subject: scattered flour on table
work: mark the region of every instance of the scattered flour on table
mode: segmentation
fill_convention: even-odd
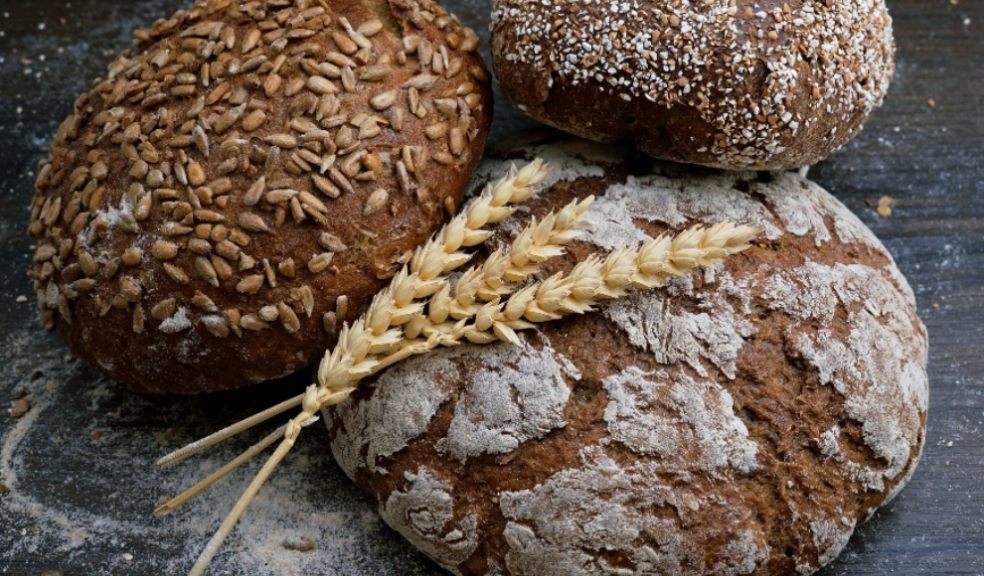
[[[27,386],[33,409],[0,431],[0,481],[11,490],[0,498],[0,564],[61,569],[69,574],[83,565],[91,576],[125,573],[153,573],[165,560],[170,567],[188,569],[261,463],[257,461],[228,477],[169,517],[153,517],[152,509],[228,461],[251,440],[236,440],[167,471],[157,471],[153,461],[175,445],[160,446],[158,438],[170,425],[181,430],[181,442],[219,427],[221,422],[208,422],[193,399],[148,399],[131,394],[115,384],[95,378],[93,371],[66,357],[67,351],[57,338],[31,327],[9,337],[2,347],[15,357],[0,369],[0,397],[10,397],[20,386]],[[313,432],[304,437],[255,500],[212,565],[214,574],[281,575],[323,573],[358,576],[368,569],[381,573],[399,563],[410,574],[432,574],[434,569],[384,526],[371,502],[359,494],[319,445],[325,438]],[[285,543],[310,540],[315,546],[308,552],[289,549]],[[30,375],[39,371],[43,376],[33,383]],[[51,465],[63,467],[57,474],[50,472]],[[98,443],[89,433],[99,428]]]

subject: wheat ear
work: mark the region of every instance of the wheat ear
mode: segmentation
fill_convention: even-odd
[[[419,338],[426,323],[454,322],[466,322],[476,316],[487,302],[496,301],[503,295],[513,292],[532,275],[538,272],[543,262],[564,252],[563,246],[576,236],[575,226],[593,202],[593,196],[572,202],[556,213],[551,213],[539,221],[534,218],[515,239],[507,250],[497,250],[481,264],[462,273],[452,289],[449,278],[442,278],[439,287],[423,301],[400,296],[400,290],[410,279],[395,278],[392,287],[379,294],[362,320],[356,321],[336,348],[326,355],[319,369],[318,382],[322,407],[342,401],[354,388],[355,383],[410,355],[419,354],[447,342],[447,334],[434,330],[427,331],[424,339]],[[364,347],[358,349],[358,338],[352,335],[360,333]],[[371,341],[366,345],[365,334]]]
[[[665,235],[635,247],[621,247],[604,258],[594,255],[577,264],[571,272],[556,274],[542,281],[527,285],[513,292],[505,302],[501,301],[497,294],[471,309],[467,322],[454,318],[454,301],[431,299],[427,315],[421,314],[409,323],[428,343],[436,339],[443,345],[456,345],[464,341],[476,344],[486,344],[501,340],[519,344],[517,331],[533,328],[536,324],[559,319],[567,315],[585,313],[601,302],[627,296],[634,289],[651,289],[661,286],[667,279],[688,274],[697,268],[712,267],[729,256],[747,249],[759,230],[748,226],[738,226],[725,222],[707,228],[695,226],[673,237]],[[335,389],[330,403],[340,402],[355,390],[358,383],[354,381],[346,388]],[[408,346],[422,345],[411,341]]]
[[[476,318],[476,323],[463,331],[463,337],[472,343],[485,343],[498,339],[519,342],[514,331],[531,328],[535,324],[559,319],[566,315],[586,313],[602,302],[627,296],[633,290],[650,289],[661,286],[669,278],[688,274],[695,269],[714,266],[729,256],[747,249],[758,232],[756,228],[724,222],[707,228],[696,226],[673,237],[663,236],[635,247],[621,247],[604,258],[593,255],[581,262],[569,273],[559,273],[542,281],[527,286],[512,294],[506,302],[490,306]]]

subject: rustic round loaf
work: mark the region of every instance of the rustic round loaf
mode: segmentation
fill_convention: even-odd
[[[334,342],[336,329],[359,314],[413,248],[435,231],[456,208],[483,149],[493,110],[488,76],[477,52],[478,37],[431,0],[366,0],[325,3],[312,0],[201,0],[193,7],[136,34],[137,51],[123,54],[109,66],[109,76],[80,97],[52,143],[52,157],[40,165],[30,231],[38,240],[32,271],[44,326],[61,330],[73,352],[139,392],[190,393],[232,388],[288,374],[309,364]]]
[[[890,18],[883,0],[762,2],[635,0],[631,2],[592,2],[496,0],[492,29],[494,69],[507,97],[532,117],[577,135],[600,141],[627,139],[654,157],[725,168],[781,169],[815,164],[854,137],[887,92],[894,66],[894,43]]]
[[[570,250],[577,257],[692,226],[726,220],[760,226],[763,234],[754,247],[706,273],[676,280],[663,289],[614,302],[588,315],[547,324],[524,335],[523,345],[462,346],[419,357],[391,369],[330,414],[333,454],[346,473],[377,499],[383,519],[436,562],[457,574],[506,576],[810,574],[837,557],[856,527],[901,489],[915,469],[923,446],[927,411],[926,336],[909,287],[880,242],[841,204],[817,186],[793,174],[709,173],[659,163],[638,173],[590,148],[554,145],[529,151],[553,161],[557,180],[533,205],[537,215],[587,194],[596,194],[583,239]],[[491,162],[484,173],[500,174],[505,163]]]

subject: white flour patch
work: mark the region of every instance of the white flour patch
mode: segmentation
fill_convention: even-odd
[[[770,547],[756,538],[756,534],[751,531],[743,531],[737,538],[728,543],[725,550],[725,559],[717,564],[713,570],[714,574],[720,576],[740,576],[754,573],[757,568],[769,560],[770,552]]]
[[[522,334],[523,346],[502,343],[486,346],[465,346],[441,349],[425,356],[410,360],[385,372],[371,387],[371,395],[359,403],[344,402],[331,414],[342,424],[331,445],[340,465],[352,477],[359,468],[369,467],[383,473],[378,460],[395,454],[428,430],[431,421],[441,404],[447,400],[461,374],[458,363],[470,366],[471,379],[461,392],[447,436],[437,442],[436,449],[460,461],[485,453],[498,454],[509,452],[524,442],[538,438],[566,424],[561,415],[570,395],[570,389],[564,378],[576,379],[580,377],[573,365],[561,357],[542,339],[539,351],[528,343],[532,335]]]
[[[704,377],[710,373],[703,362],[707,362],[729,378],[734,378],[738,353],[746,338],[754,334],[754,327],[740,310],[735,310],[722,293],[711,291],[692,295],[700,303],[693,309],[677,309],[670,302],[665,291],[641,293],[616,301],[602,308],[602,312],[626,334],[631,344],[652,354],[657,363],[668,365],[684,362]],[[693,289],[686,287],[688,293]]]
[[[172,316],[162,321],[159,326],[159,330],[167,334],[175,334],[191,328],[192,324],[188,316],[187,308],[181,306]]]
[[[457,376],[458,372],[453,360],[462,356],[463,348],[438,350],[427,356],[412,358],[386,371],[372,387],[372,397],[360,402],[344,402],[326,415],[326,423],[331,418],[338,419],[340,426],[332,442],[333,452],[339,464],[351,478],[358,469],[366,466],[381,472],[379,460],[394,455],[427,430],[434,415],[448,396],[445,383]]]
[[[777,273],[768,281],[763,295],[770,307],[783,310],[797,318],[817,324],[817,329],[811,330],[806,322],[792,329],[788,336],[794,347],[817,371],[822,382],[832,386],[844,397],[848,414],[862,425],[865,442],[886,465],[879,473],[889,479],[897,477],[909,463],[912,449],[918,443],[922,425],[920,416],[928,409],[928,380],[925,369],[926,344],[923,335],[914,336],[912,321],[914,305],[908,294],[896,290],[891,274],[867,266],[838,264],[832,267],[810,263],[796,269]],[[834,336],[832,324],[835,310],[845,308],[848,335],[846,339]],[[881,489],[883,483],[868,470],[852,470],[852,474],[870,488]]]
[[[819,566],[823,566],[834,560],[841,552],[847,544],[854,530],[855,522],[844,516],[837,520],[820,519],[810,522],[810,528],[812,533],[814,545],[818,553]]]
[[[512,151],[521,152],[523,158],[510,162],[494,159],[485,159],[480,163],[471,179],[469,190],[473,189],[477,183],[493,182],[508,175],[511,166],[521,167],[528,161],[538,158],[545,160],[551,169],[540,189],[546,189],[559,182],[575,180],[584,177],[603,178],[606,174],[605,165],[614,165],[622,160],[621,148],[615,146],[605,147],[586,141],[575,139],[567,139],[562,141],[541,146],[521,146]]]
[[[460,522],[454,522],[455,501],[451,493],[451,485],[435,477],[430,470],[422,466],[415,473],[406,472],[404,476],[409,485],[406,491],[394,491],[380,507],[380,514],[385,521],[422,551],[446,568],[456,573],[455,567],[466,560],[478,546],[476,533],[477,521],[474,515],[466,515]]]
[[[536,574],[541,576],[598,575],[617,573],[615,567],[608,564],[601,552],[618,552],[626,555],[640,574],[682,574],[684,566],[700,565],[701,554],[687,540],[675,521],[653,514],[654,509],[672,505],[675,488],[655,483],[645,464],[634,470],[624,470],[595,446],[582,449],[583,466],[559,472],[534,489],[501,493],[500,509],[508,521],[504,533],[509,548],[505,560],[511,573]],[[637,540],[644,535],[657,540],[654,544],[639,545]]]
[[[437,450],[461,462],[482,454],[502,454],[510,452],[525,442],[545,436],[551,431],[566,426],[563,412],[570,396],[570,389],[565,379],[565,366],[556,360],[558,355],[544,338],[542,348],[538,350],[531,346],[524,334],[522,346],[500,345],[494,346],[491,353],[482,354],[483,363],[472,375],[468,386],[456,403],[454,415],[447,436],[436,443]]]
[[[641,243],[651,239],[650,235],[632,223],[636,216],[624,202],[611,198],[606,195],[596,199],[590,210],[584,216],[580,226],[583,232],[579,238],[592,243],[606,250],[611,251],[623,245],[631,245]]]
[[[743,473],[750,473],[756,469],[757,444],[751,439],[744,423],[735,415],[733,400],[728,391],[713,382],[693,380],[680,370],[661,371],[649,376],[633,366],[622,372],[608,377],[603,383],[609,401],[603,416],[612,438],[639,454],[657,456],[665,469],[686,473],[695,470],[716,474],[727,468],[733,468]]]
[[[735,185],[740,179],[740,173],[692,177],[669,177],[658,175],[630,176],[625,184],[615,184],[609,187],[604,198],[608,201],[621,203],[627,212],[636,218],[678,227],[694,221],[710,224],[726,219],[738,224],[759,226],[766,238],[775,239],[782,235],[767,207],[748,194],[737,189]]]

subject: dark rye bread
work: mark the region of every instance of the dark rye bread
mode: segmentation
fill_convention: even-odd
[[[523,345],[464,346],[413,359],[388,371],[330,414],[333,453],[344,470],[378,501],[383,519],[441,565],[458,574],[503,576],[812,574],[839,554],[856,527],[902,488],[913,472],[923,448],[928,398],[926,367],[927,339],[909,287],[880,242],[846,208],[819,187],[793,174],[711,173],[664,164],[630,174],[627,165],[593,148],[565,143],[527,150],[554,163],[556,183],[532,203],[535,215],[590,193],[599,196],[587,217],[585,238],[570,249],[575,258],[668,231],[727,219],[763,228],[757,245],[715,269],[671,282],[666,288],[607,305],[595,313],[547,324],[523,336]],[[488,162],[480,171],[493,177],[504,171],[505,163]],[[570,268],[570,256],[553,268]]]
[[[712,0],[692,3],[675,0],[634,0],[627,2],[592,2],[497,0],[493,17],[493,63],[497,78],[509,99],[533,118],[580,136],[604,142],[626,139],[653,157],[731,169],[783,169],[815,164],[855,136],[887,91],[895,64],[891,21],[883,0],[840,1],[782,0]]]
[[[227,389],[286,375],[316,360],[333,342],[343,322],[357,317],[410,251],[456,211],[469,178],[482,153],[493,110],[488,75],[476,50],[479,38],[431,0],[281,0],[251,1],[211,0],[135,33],[137,46],[111,63],[108,76],[80,98],[52,142],[52,156],[40,166],[30,231],[38,240],[32,271],[44,326],[61,330],[72,352],[140,392],[189,393]]]

